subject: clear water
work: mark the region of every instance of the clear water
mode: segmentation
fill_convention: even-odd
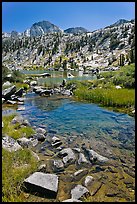
[[[23,70],[22,72],[25,74],[41,74],[47,72],[45,73],[50,73],[51,75],[51,77],[39,77],[38,80],[38,85],[50,85],[51,87],[60,85],[61,84],[63,79],[67,79],[68,81],[71,80],[89,80],[96,79],[96,75],[88,74],[83,74],[83,71],[72,71],[68,73],[70,73],[75,77],[71,78],[67,78],[67,72],[63,71],[64,72],[59,71],[55,71],[43,70]]]
[[[134,148],[135,142],[135,122],[134,118],[129,116],[126,114],[113,112],[98,106],[98,105],[90,103],[77,102],[72,99],[74,98],[61,98],[56,96],[46,97],[41,97],[33,93],[29,93],[26,95],[25,106],[25,110],[19,112],[28,119],[31,125],[39,127],[45,127],[49,132],[53,132],[63,136],[69,137],[71,135],[79,136],[84,137],[89,139],[92,137],[97,137],[101,139],[103,135],[111,137],[121,143],[126,144],[130,144],[130,149]]]

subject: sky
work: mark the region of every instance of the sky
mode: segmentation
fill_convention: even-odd
[[[71,27],[83,27],[90,31],[93,31],[97,29],[103,28],[109,25],[114,23],[120,19],[130,20],[135,18],[135,2],[2,2],[2,32],[10,32],[14,30],[18,32],[23,32],[32,26],[32,24],[41,21],[46,20],[54,24],[60,28],[64,30]]]

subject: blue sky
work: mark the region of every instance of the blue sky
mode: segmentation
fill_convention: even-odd
[[[62,29],[66,29],[70,27],[75,27],[80,26],[85,28],[91,31],[107,26],[114,23],[120,19],[125,19],[130,20],[135,18],[135,2],[2,2],[2,32],[10,32],[13,30],[20,32],[22,32],[31,27],[33,23],[45,20],[49,21],[54,24],[58,26]]]

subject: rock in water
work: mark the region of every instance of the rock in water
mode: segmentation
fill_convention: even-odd
[[[49,174],[40,172],[36,172],[34,173],[26,179],[24,180],[24,184],[28,191],[33,192],[35,192],[42,195],[53,198],[56,198],[57,193],[58,189],[58,176],[54,174]]]

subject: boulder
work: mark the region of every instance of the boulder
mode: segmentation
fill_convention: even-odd
[[[77,171],[74,173],[74,180],[77,181],[81,179],[81,178],[87,174],[88,174],[88,170],[86,169],[81,169]]]
[[[73,95],[72,91],[68,90],[64,90],[60,93],[62,93],[62,95],[67,95],[68,96]]]
[[[86,151],[88,155],[91,162],[95,160],[97,160],[99,162],[103,163],[108,161],[108,158],[105,157],[100,155],[100,154],[97,153],[93,150],[91,150],[87,149]]]
[[[30,84],[30,86],[36,86],[37,85],[37,81],[31,81]]]
[[[8,136],[6,136],[2,138],[2,148],[3,148],[11,152],[14,151],[16,151],[23,148],[18,144],[18,142],[12,138]]]
[[[85,180],[84,181],[84,186],[87,187],[91,185],[93,183],[94,179],[92,176],[86,176]]]
[[[28,147],[30,144],[30,140],[25,137],[24,137],[17,139],[17,141],[19,144],[20,145],[23,147]]]
[[[54,160],[53,162],[53,166],[54,172],[57,172],[65,170],[64,169],[64,165],[62,161],[63,160],[57,159],[59,160]]]
[[[30,123],[25,119],[21,116],[18,115],[16,116],[12,119],[11,124],[13,124],[20,123],[21,125],[30,126]]]
[[[15,93],[16,96],[22,97],[24,89],[23,88],[19,88],[21,89],[18,89]]]
[[[73,198],[62,201],[63,202],[83,202],[77,199],[71,199]]]
[[[38,144],[38,140],[31,138],[29,139],[25,137],[24,137],[17,139],[17,141],[19,144],[20,145],[23,147],[36,146]]]
[[[3,99],[2,97],[2,103],[6,102],[5,101],[4,97]]]
[[[59,152],[59,156],[63,156],[63,161],[66,167],[67,166],[70,164],[74,163],[76,159],[75,155],[71,148],[65,148]]]
[[[16,101],[8,100],[7,99],[7,104],[9,104],[13,105],[17,104]]]
[[[5,81],[7,82],[3,83],[3,86],[11,86],[11,83],[9,81]]]
[[[40,95],[50,96],[52,94],[52,90],[42,90],[40,93]]]
[[[62,143],[58,137],[54,136],[53,138],[52,136],[51,142],[52,140],[51,146],[56,148],[60,146]]]
[[[16,87],[14,84],[13,86],[9,88],[2,91],[2,97],[7,100],[11,98],[9,97],[14,94],[16,91]]]
[[[87,188],[81,185],[76,185],[78,186],[74,186],[76,187],[72,189],[71,192],[71,198],[74,199],[78,199],[82,197],[83,196],[90,195],[90,194]]]
[[[37,128],[36,131],[38,133],[40,133],[44,135],[48,132],[43,128]]]
[[[79,165],[84,165],[82,164],[86,165],[84,164],[89,164],[89,162],[86,158],[83,153],[79,153],[78,164]]]
[[[58,176],[54,174],[45,173],[39,172],[35,172],[26,179],[24,180],[24,184],[27,190],[33,192],[49,197],[54,198],[56,198],[57,193],[58,189]]]
[[[41,142],[45,141],[46,138],[44,134],[40,133],[37,133],[33,135],[33,139],[34,138]]]

